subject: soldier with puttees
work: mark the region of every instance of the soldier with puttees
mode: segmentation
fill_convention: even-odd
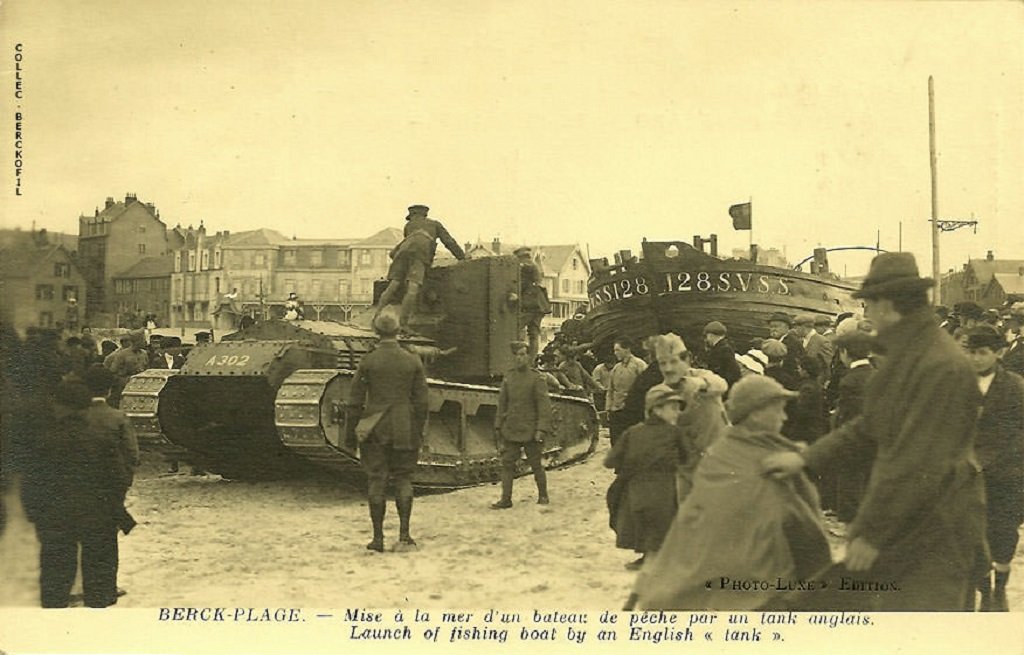
[[[423,205],[413,205],[408,208],[403,240],[393,248],[390,254],[392,261],[387,274],[389,282],[379,301],[378,313],[387,306],[396,303],[403,284],[405,285],[405,292],[401,299],[400,325],[405,325],[415,306],[428,269],[431,267],[436,251],[436,240],[440,240],[456,259],[461,260],[465,259],[465,253],[441,222],[427,217],[430,208]]]
[[[494,509],[512,508],[512,493],[517,464],[524,452],[533,473],[538,495],[537,504],[549,504],[546,473],[541,460],[544,439],[552,431],[552,417],[547,385],[539,373],[530,366],[532,361],[526,343],[516,341],[511,344],[514,366],[505,373],[500,389],[495,424],[495,432],[501,454],[501,498],[490,506]]]
[[[550,304],[546,290],[542,285],[542,274],[540,269],[533,259],[532,250],[526,246],[522,246],[514,250],[514,255],[518,258],[520,269],[520,312],[521,322],[526,331],[530,356],[535,358],[539,351],[539,341],[543,316],[551,312]]]
[[[1006,589],[1019,538],[1019,529],[1024,519],[1024,379],[1000,366],[999,357],[1006,346],[1005,340],[993,326],[979,325],[967,331],[966,346],[968,357],[977,375],[977,381],[984,399],[975,437],[975,450],[983,471],[986,495],[987,537],[992,557],[992,571],[986,570],[976,585],[980,595],[980,611],[1009,611]],[[967,609],[974,610],[974,597],[968,599]]]
[[[926,291],[935,282],[920,276],[913,254],[882,253],[873,259],[867,276],[855,296],[865,300],[865,315],[878,330],[877,343],[887,352],[883,362],[868,384],[861,415],[818,440],[804,451],[773,454],[762,462],[766,471],[780,477],[800,473],[805,466],[818,472],[847,453],[876,448],[868,486],[849,531],[844,565],[849,578],[870,592],[852,594],[855,606],[871,610],[902,610],[961,611],[981,573],[979,564],[986,559],[984,487],[974,449],[974,430],[981,398],[976,375],[966,355],[934,319]]]
[[[413,502],[412,476],[416,468],[428,411],[428,389],[423,364],[417,356],[401,348],[397,341],[399,323],[393,311],[383,311],[374,319],[373,326],[380,339],[378,346],[361,359],[350,390],[349,404],[355,415],[349,422],[350,430],[346,437],[346,446],[354,449],[358,443],[361,463],[367,477],[369,511],[374,535],[366,549],[384,552],[383,526],[386,510],[386,491],[389,480],[394,488],[400,524],[398,549],[414,548],[416,544],[409,531]]]

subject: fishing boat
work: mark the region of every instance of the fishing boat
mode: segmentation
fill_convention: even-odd
[[[765,265],[749,259],[721,258],[683,241],[646,241],[642,242],[642,257],[636,258],[625,252],[610,266],[603,260],[592,261],[594,271],[588,284],[590,308],[586,318],[589,335],[598,349],[608,350],[616,336],[627,336],[635,340],[650,335],[672,331],[680,335],[692,350],[702,350],[702,328],[713,319],[726,325],[731,340],[738,349],[745,349],[750,339],[768,337],[768,322],[772,315],[781,312],[793,317],[806,313],[834,317],[843,312],[860,310],[863,304],[851,296],[858,286],[842,280],[828,271],[825,249],[818,249],[810,272]]]

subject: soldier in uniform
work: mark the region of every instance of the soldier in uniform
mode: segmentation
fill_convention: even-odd
[[[368,502],[374,537],[366,548],[381,553],[384,549],[383,525],[386,509],[385,492],[389,479],[394,488],[400,523],[399,547],[404,549],[417,546],[410,533],[410,522],[413,504],[412,475],[416,468],[428,411],[427,397],[428,391],[423,364],[417,356],[401,348],[396,340],[399,324],[392,310],[379,314],[374,320],[374,328],[380,339],[378,346],[361,360],[351,386],[349,402],[359,420],[354,426],[354,434],[347,435],[347,447],[354,448],[358,442],[361,463],[368,480]]]
[[[532,251],[529,247],[521,246],[514,251],[520,265],[520,309],[521,321],[526,330],[529,352],[531,357],[536,357],[539,351],[539,343],[541,322],[545,314],[550,313],[550,306],[546,291],[542,284],[542,272],[533,259]]]
[[[389,284],[380,299],[378,313],[385,307],[394,303],[404,282],[405,293],[401,300],[400,324],[404,326],[414,308],[427,271],[432,264],[436,250],[436,240],[440,240],[456,259],[465,260],[465,253],[441,222],[427,217],[429,208],[423,205],[414,205],[409,208],[404,231],[404,238],[391,252],[392,261],[388,273]]]
[[[113,388],[108,398],[108,402],[112,407],[119,408],[121,395],[130,377],[146,370],[149,363],[149,355],[145,349],[140,335],[121,338],[121,348],[107,357],[102,364],[114,374]]]
[[[546,474],[541,461],[542,445],[545,435],[550,434],[552,427],[552,417],[547,385],[538,372],[531,368],[532,359],[526,343],[517,341],[510,344],[515,364],[504,376],[500,390],[495,425],[495,432],[501,451],[502,473],[501,477],[502,491],[500,500],[491,505],[491,509],[506,509],[512,507],[512,492],[517,463],[524,451],[533,473],[538,493],[537,503],[545,505],[549,503]]]

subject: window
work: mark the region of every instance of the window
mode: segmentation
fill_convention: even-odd
[[[349,301],[351,294],[351,285],[349,281],[339,281],[338,290],[338,300],[343,301]]]
[[[52,312],[44,311],[46,312],[40,312],[39,317],[39,326],[48,328],[53,326],[53,316]]]
[[[143,225],[139,225],[138,227],[137,225],[137,230],[140,234],[146,232],[146,227]]]
[[[585,293],[585,282],[582,280],[578,280],[576,283],[576,293],[581,294]]]
[[[579,263],[577,258],[573,256],[572,261],[572,267],[573,271],[578,269],[578,265]]]
[[[363,266],[368,266],[372,265],[373,261],[372,255],[372,251],[368,250],[361,250],[360,253],[359,263]]]
[[[295,292],[297,293],[295,280],[289,279],[285,279],[285,286],[284,293],[288,293]]]
[[[36,285],[35,296],[37,300],[53,300],[54,296],[54,289],[53,285],[45,284]]]
[[[323,251],[319,250],[314,250],[310,252],[310,265],[314,267],[319,267],[323,265]]]
[[[360,296],[369,296],[372,292],[371,281],[365,279],[360,281]]]
[[[141,255],[146,253],[146,244],[142,243],[138,244],[138,251]]]
[[[214,278],[215,284],[215,293],[220,294],[221,292],[220,284],[220,280],[219,276]]]
[[[350,265],[350,251],[346,250],[339,250],[337,257],[338,257],[337,262],[338,267],[343,268],[348,268]]]
[[[219,269],[222,267],[222,250],[218,249],[214,251],[214,268]]]
[[[181,265],[182,263],[181,252],[174,252],[174,272],[178,273],[181,272]]]
[[[315,300],[319,300],[321,296],[321,280],[316,279],[311,282],[310,298]]]
[[[562,278],[561,283],[561,291],[564,293],[568,293],[570,288],[570,280]]]
[[[78,294],[78,287],[75,285],[64,285],[62,291],[62,298],[65,302],[73,298],[77,300]]]
[[[283,259],[284,263],[289,264],[295,264],[296,260],[296,251],[293,249],[285,249],[283,255]]]
[[[201,260],[200,264],[201,270],[205,270],[209,269],[209,253],[207,250],[203,250],[201,254]]]
[[[196,253],[193,251],[189,251],[188,256],[188,271],[195,271],[196,265]]]
[[[253,268],[259,268],[265,266],[265,257],[263,253],[256,253],[253,257]]]
[[[70,277],[70,265],[66,262],[55,262],[54,267],[54,277],[60,277],[65,278]]]

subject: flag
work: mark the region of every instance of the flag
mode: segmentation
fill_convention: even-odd
[[[752,230],[752,204],[749,202],[730,206],[728,212],[733,220],[733,225],[735,230]]]

